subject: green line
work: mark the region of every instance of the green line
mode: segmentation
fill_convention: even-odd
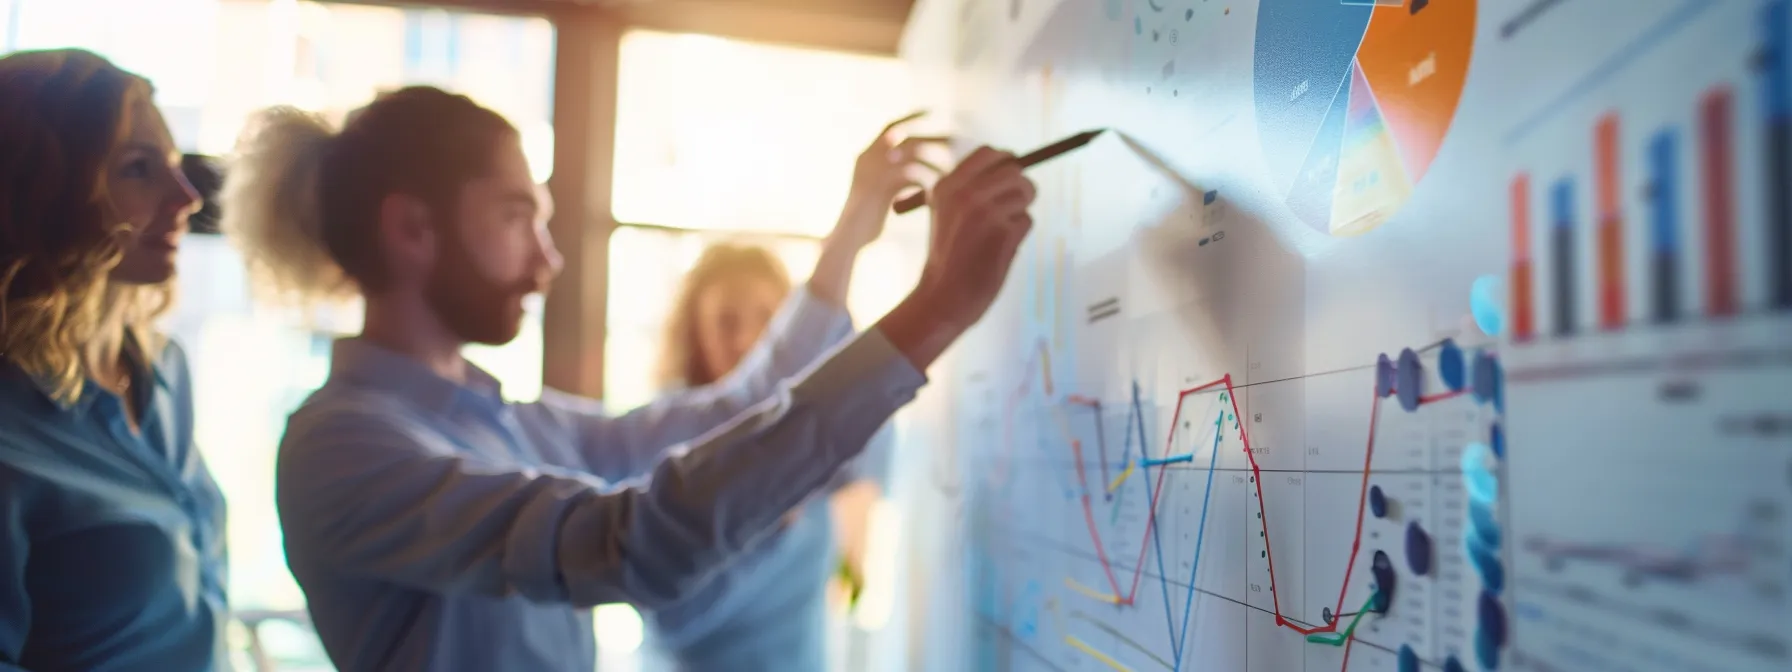
[[[1353,634],[1358,624],[1364,615],[1369,612],[1371,606],[1375,603],[1378,593],[1373,591],[1369,598],[1355,615],[1349,625],[1343,633],[1315,633],[1307,636],[1307,641],[1311,643],[1325,644],[1333,646],[1342,646]]]
[[[1112,627],[1089,616],[1079,611],[1072,611],[1072,617],[1089,623],[1106,633],[1114,637],[1122,643],[1142,653],[1166,669],[1175,670],[1172,665],[1138,643],[1128,638]]]

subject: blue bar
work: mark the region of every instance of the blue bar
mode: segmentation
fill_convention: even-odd
[[[1669,253],[1678,251],[1680,247],[1678,232],[1678,204],[1677,191],[1679,187],[1677,177],[1678,139],[1674,129],[1670,128],[1657,133],[1650,143],[1648,150],[1648,157],[1650,176],[1650,209],[1652,249],[1657,252]]]
[[[1574,217],[1574,189],[1572,177],[1562,177],[1551,188],[1552,225],[1557,228],[1572,228]]]
[[[1792,115],[1792,68],[1788,68],[1788,58],[1792,58],[1792,17],[1792,3],[1787,0],[1774,0],[1766,4],[1763,14],[1763,36],[1761,71],[1763,82],[1763,100],[1768,118],[1784,118]]]
[[[1678,211],[1678,136],[1672,127],[1657,133],[1648,145],[1647,156],[1650,179],[1649,199],[1651,242],[1651,252],[1649,260],[1651,284],[1651,303],[1655,321],[1663,323],[1672,322],[1679,317],[1678,295],[1680,250]]]
[[[1765,117],[1763,143],[1766,148],[1766,177],[1769,185],[1778,185],[1768,190],[1767,231],[1766,241],[1769,282],[1769,305],[1776,310],[1792,310],[1792,190],[1785,187],[1792,178],[1792,69],[1787,65],[1792,55],[1792,1],[1774,0],[1767,3],[1762,18],[1763,27],[1760,68]]]
[[[1574,229],[1575,207],[1574,185],[1571,177],[1563,177],[1552,186],[1551,193],[1551,247],[1552,289],[1554,300],[1555,335],[1566,337],[1575,332],[1576,295],[1575,276],[1575,233]]]

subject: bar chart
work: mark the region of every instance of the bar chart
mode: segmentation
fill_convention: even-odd
[[[1541,338],[1567,339],[1593,332],[1620,331],[1647,324],[1668,325],[1692,319],[1722,320],[1754,313],[1792,311],[1792,70],[1787,66],[1792,30],[1792,0],[1761,2],[1756,41],[1748,62],[1706,83],[1693,99],[1684,101],[1676,118],[1633,123],[1621,102],[1601,110],[1582,129],[1584,159],[1562,169],[1519,167],[1509,178],[1508,214],[1512,249],[1509,268],[1511,340],[1521,343]],[[1539,224],[1545,235],[1532,235]]]
[[[1792,388],[1792,87],[1792,0],[1629,0],[1624,3],[1557,3],[1531,21],[1498,55],[1514,61],[1504,93],[1522,109],[1504,137],[1505,163],[1488,171],[1482,187],[1496,202],[1492,225],[1505,227],[1507,316],[1500,358],[1507,380],[1505,509],[1510,552],[1504,556],[1513,640],[1507,670],[1782,672],[1792,666],[1792,460],[1784,391]],[[1534,52],[1574,43],[1576,59],[1533,57]]]

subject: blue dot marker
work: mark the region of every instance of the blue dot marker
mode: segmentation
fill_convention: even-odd
[[[1491,396],[1495,410],[1501,413],[1504,413],[1503,380],[1503,368],[1497,358],[1489,357],[1492,376],[1493,387]]]
[[[1504,576],[1503,567],[1495,553],[1482,544],[1478,539],[1469,538],[1465,543],[1470,560],[1480,578],[1484,590],[1496,595],[1502,592]]]
[[[1377,518],[1385,518],[1388,512],[1388,503],[1384,493],[1379,486],[1372,486],[1369,492],[1369,504],[1372,515]]]
[[[1398,668],[1399,672],[1419,672],[1420,668],[1420,663],[1417,655],[1410,645],[1403,644],[1400,649],[1398,655]]]
[[[1490,505],[1498,499],[1498,478],[1487,468],[1487,463],[1491,457],[1491,449],[1479,442],[1469,444],[1462,453],[1461,464],[1465,488],[1473,501]]]
[[[1487,504],[1472,500],[1469,504],[1469,522],[1473,539],[1490,549],[1499,549],[1502,537],[1501,530],[1491,507]]]
[[[1397,575],[1391,560],[1384,551],[1377,550],[1372,558],[1371,571],[1374,582],[1375,598],[1368,606],[1368,610],[1373,613],[1384,614],[1390,609],[1398,588],[1397,581]]]
[[[1484,629],[1477,629],[1475,637],[1475,650],[1477,661],[1484,672],[1498,670],[1499,658],[1499,647],[1492,640],[1489,633]]]
[[[1484,590],[1479,596],[1477,608],[1477,629],[1489,638],[1494,649],[1504,646],[1508,632],[1505,610],[1495,594]]]
[[[1385,398],[1392,395],[1396,373],[1394,365],[1387,355],[1384,353],[1379,355],[1376,367],[1376,397]]]
[[[1471,376],[1471,395],[1477,403],[1489,403],[1495,391],[1496,384],[1492,358],[1485,351],[1477,351],[1472,361]]]
[[[1433,544],[1430,536],[1416,521],[1409,523],[1406,531],[1405,548],[1409,568],[1415,575],[1422,576],[1427,575],[1432,565]]]
[[[1439,355],[1439,375],[1449,390],[1454,391],[1461,391],[1466,386],[1466,367],[1463,352],[1452,340],[1447,339],[1442,343]]]
[[[1496,423],[1491,425],[1490,438],[1490,447],[1496,459],[1504,460],[1506,456],[1505,445],[1505,440],[1503,428],[1500,424]]]
[[[1471,313],[1478,328],[1486,335],[1496,337],[1502,333],[1504,321],[1503,283],[1497,275],[1483,275],[1472,282],[1470,292],[1470,301]]]
[[[1443,666],[1444,672],[1467,672],[1462,664],[1455,655],[1450,655],[1446,660]]]
[[[1403,409],[1409,412],[1416,411],[1419,407],[1423,389],[1423,370],[1417,353],[1408,347],[1401,352],[1396,368],[1395,392]]]

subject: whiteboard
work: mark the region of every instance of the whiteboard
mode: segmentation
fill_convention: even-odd
[[[912,15],[903,54],[949,105],[960,137],[1022,152],[1089,128],[1109,129],[1088,147],[1029,171],[1040,187],[1035,229],[995,308],[937,371],[920,409],[929,499],[912,577],[913,670],[1792,670],[1792,267],[1792,90],[1788,0],[923,0]]]

